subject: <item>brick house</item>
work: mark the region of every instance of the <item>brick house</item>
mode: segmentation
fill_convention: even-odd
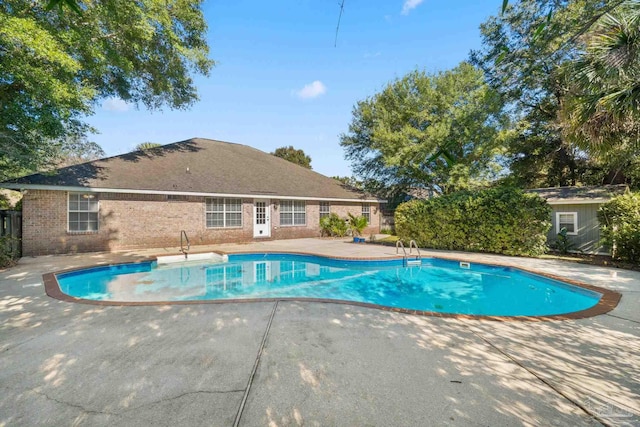
[[[232,242],[246,242],[262,239],[283,239],[320,236],[319,218],[333,212],[344,218],[349,213],[368,217],[370,226],[365,230],[366,234],[379,232],[379,200],[344,186],[340,182],[248,146],[205,139],[196,138],[143,151],[139,151],[59,169],[50,174],[36,174],[1,183],[0,187],[23,191],[23,255],[31,255],[118,250],[179,245],[181,230],[185,230],[192,244],[208,244]]]

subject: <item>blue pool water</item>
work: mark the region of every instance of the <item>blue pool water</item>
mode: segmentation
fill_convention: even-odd
[[[241,254],[229,256],[229,262],[218,264],[191,264],[159,266],[154,262],[103,267],[99,267],[57,275],[61,291],[76,298],[121,302],[241,299],[299,297],[355,301],[405,309],[463,314],[506,316],[533,316],[563,314],[583,310],[596,305],[601,297],[598,293],[512,268],[474,264],[462,269],[459,262],[424,258],[421,266],[404,267],[401,260],[369,261],[349,261],[302,255],[282,254]]]

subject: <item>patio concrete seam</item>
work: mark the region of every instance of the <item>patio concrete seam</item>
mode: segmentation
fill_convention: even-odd
[[[241,419],[248,396],[255,376],[260,362],[263,351],[271,326],[274,317],[278,306],[279,301],[276,300],[269,318],[257,355],[251,374],[250,374],[246,389],[239,407],[233,426],[238,427]]]
[[[599,417],[589,411],[586,407],[570,397],[553,384],[548,380],[537,374],[534,370],[530,369],[516,359],[481,335],[473,330],[470,326],[466,326],[470,331],[470,332],[478,337],[494,349],[514,363],[521,368],[525,370],[572,404],[582,410],[586,414],[597,421],[604,426],[609,426],[609,424]]]
[[[615,315],[607,313],[605,313],[605,315],[619,319],[627,321],[638,324],[640,324],[640,321],[638,321],[630,319]]]

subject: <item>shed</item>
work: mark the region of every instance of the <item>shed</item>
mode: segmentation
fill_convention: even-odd
[[[552,226],[548,233],[547,239],[550,246],[556,242],[557,235],[563,227],[566,227],[568,238],[574,246],[574,251],[592,254],[609,254],[609,249],[601,244],[599,221],[597,215],[600,205],[607,202],[613,198],[628,191],[627,184],[619,185],[590,186],[580,187],[564,187],[542,188],[526,190],[527,192],[537,194],[546,200],[552,208],[552,214],[551,218]]]

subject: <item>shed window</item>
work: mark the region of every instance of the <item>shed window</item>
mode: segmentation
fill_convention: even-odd
[[[306,206],[305,201],[291,200],[282,200],[280,203],[280,226],[302,226],[306,225]]]
[[[578,219],[577,212],[556,212],[556,233],[560,232],[562,228],[566,228],[568,235],[577,235],[578,227]]]
[[[206,228],[227,228],[242,227],[242,199],[222,198],[206,198]]]
[[[319,215],[320,219],[321,219],[330,215],[330,203],[328,202],[320,202],[319,205]]]
[[[98,226],[99,202],[96,194],[84,193],[69,193],[68,198],[68,231],[73,232],[87,232],[98,231]]]

